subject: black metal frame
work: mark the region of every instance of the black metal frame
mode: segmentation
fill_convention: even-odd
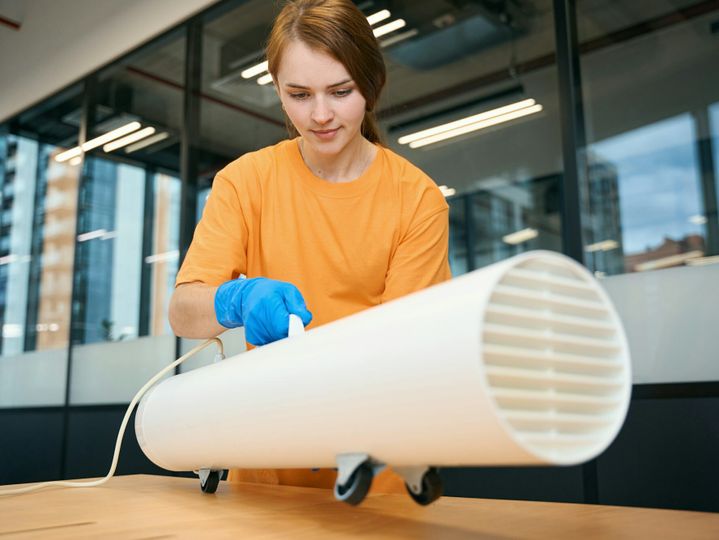
[[[584,263],[581,217],[581,186],[586,184],[587,175],[585,157],[586,142],[585,137],[584,119],[576,17],[575,0],[554,0],[554,12],[560,120],[561,126],[564,173],[562,177],[562,241],[564,253],[580,263]]]
[[[150,304],[152,272],[152,267],[146,263],[146,258],[152,254],[154,233],[154,220],[155,194],[154,183],[156,170],[153,168],[146,168],[145,173],[143,223],[142,254],[140,264],[141,265],[139,322],[138,327],[138,336],[145,336],[150,334]]]
[[[700,170],[703,207],[703,213],[707,221],[705,252],[709,255],[719,255],[719,215],[717,205],[717,189],[713,145],[711,133],[709,114],[707,108],[694,111],[696,149]]]

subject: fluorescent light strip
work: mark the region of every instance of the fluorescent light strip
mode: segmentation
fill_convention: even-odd
[[[78,155],[69,160],[68,164],[71,166],[76,166],[81,164],[82,162],[82,156],[80,155]]]
[[[444,185],[440,185],[439,188],[444,197],[448,197],[453,195],[456,193],[456,189],[448,187],[449,186]]]
[[[260,85],[265,85],[270,83],[273,81],[272,76],[272,75],[268,73],[262,76],[257,79],[257,83]]]
[[[396,19],[396,20],[381,26],[373,30],[374,36],[377,38],[397,30],[407,25],[404,19]]]
[[[615,249],[620,246],[617,241],[610,239],[606,240],[587,245],[584,249],[588,252],[607,251]]]
[[[131,145],[126,148],[125,151],[128,154],[149,146],[166,139],[170,136],[168,132],[162,132],[147,138],[137,143]]]
[[[481,121],[535,105],[535,100],[531,98],[470,116],[454,121],[430,128],[401,137],[397,140],[399,144],[405,144],[453,129],[476,123]]]
[[[104,229],[98,229],[96,230],[80,234],[77,237],[78,242],[83,242],[102,237],[109,232]]]
[[[81,146],[77,146],[55,156],[55,161],[62,163],[63,162],[81,156],[82,152]]]
[[[145,263],[150,264],[161,262],[179,260],[179,250],[170,251],[156,254],[145,257]]]
[[[704,256],[704,252],[700,250],[694,250],[686,253],[674,255],[653,260],[638,264],[634,266],[635,271],[647,271],[679,265],[683,263],[689,263],[690,260],[702,258]]]
[[[444,132],[434,136],[421,139],[413,142],[409,144],[410,148],[418,148],[444,140],[499,124],[512,120],[540,112],[544,108],[538,104],[511,113],[495,117],[460,128]]]
[[[3,265],[19,262],[17,263],[26,263],[30,261],[32,257],[28,255],[19,255],[11,253],[7,255],[0,258],[0,266]]]
[[[531,228],[526,228],[519,231],[503,236],[503,241],[506,243],[516,245],[527,241],[537,237],[538,235],[538,230]]]
[[[367,17],[367,20],[371,26],[386,19],[391,16],[390,10],[384,9]]]
[[[103,146],[103,152],[109,152],[125,146],[149,136],[155,133],[156,129],[153,127],[147,127],[130,135],[114,141]]]
[[[387,39],[380,42],[380,47],[384,48],[409,38],[413,37],[419,33],[417,29],[412,29],[402,33],[394,35]]]
[[[59,154],[54,158],[58,162],[63,162],[73,158],[79,156],[83,153],[102,145],[117,138],[137,130],[141,127],[140,122],[134,121],[84,143],[83,145],[75,147]]]
[[[249,79],[268,71],[268,62],[266,60],[242,71],[241,76],[245,79]],[[399,19],[374,30],[374,35],[378,37],[403,27],[407,24],[403,19]],[[384,9],[366,18],[371,26],[392,16],[388,10]],[[271,74],[265,74],[257,80],[257,84],[264,85],[269,84],[272,80]]]
[[[245,79],[249,79],[267,71],[268,69],[268,61],[264,61],[256,65],[246,69],[241,72],[241,76]]]
[[[126,125],[111,131],[103,135],[93,139],[83,144],[81,149],[85,152],[100,146],[119,137],[138,130],[141,126],[140,122],[134,121]]]

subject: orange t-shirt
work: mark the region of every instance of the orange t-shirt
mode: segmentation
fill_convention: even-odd
[[[419,169],[389,149],[378,145],[375,159],[360,177],[351,182],[333,183],[315,176],[305,164],[296,138],[244,155],[220,171],[216,176],[201,219],[176,280],[176,284],[199,281],[215,287],[242,274],[249,278],[260,276],[292,283],[300,290],[313,317],[308,329],[321,325],[449,279],[451,275],[448,260],[448,205],[435,183]],[[271,473],[265,481],[306,485],[326,483],[317,475],[282,470]],[[244,478],[236,470],[230,478]]]
[[[448,260],[448,205],[436,185],[426,174],[389,149],[378,146],[375,159],[361,176],[352,182],[332,183],[315,176],[305,164],[295,138],[244,155],[217,173],[203,214],[175,284],[197,281],[216,286],[243,274],[249,278],[260,276],[292,283],[300,290],[314,318],[308,328],[315,327],[451,278]]]

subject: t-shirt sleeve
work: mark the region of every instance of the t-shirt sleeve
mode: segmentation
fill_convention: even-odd
[[[216,286],[246,273],[248,228],[247,223],[247,205],[243,205],[241,199],[244,195],[238,192],[240,186],[221,171],[215,178],[200,221],[195,230],[191,244],[176,279],[176,285],[196,281]]]
[[[449,220],[448,205],[435,186],[436,193],[430,193],[425,202],[431,204],[429,212],[418,211],[417,216],[399,243],[391,259],[385,282],[385,289],[381,299],[383,303],[452,278],[448,260]]]

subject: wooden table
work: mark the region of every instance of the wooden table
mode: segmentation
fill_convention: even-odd
[[[719,538],[719,514],[650,509],[571,504],[444,497],[428,507],[420,507],[405,495],[371,495],[357,508],[335,501],[329,490],[281,486],[221,483],[215,495],[200,493],[198,480],[161,476],[133,475],[113,478],[105,485],[95,488],[51,488],[28,494],[0,497],[0,539],[67,538],[137,539],[208,538],[289,538],[293,539],[354,538],[409,538],[442,539],[465,538],[506,539],[510,538],[575,539],[609,538],[614,539]]]

